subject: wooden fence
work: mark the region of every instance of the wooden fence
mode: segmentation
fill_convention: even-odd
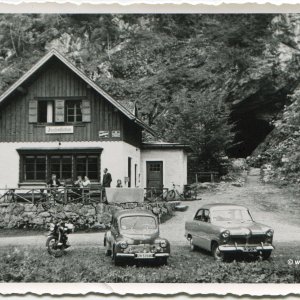
[[[51,202],[63,204],[73,203],[80,202],[84,203],[97,202],[102,202],[105,200],[104,197],[103,188],[94,188],[62,187],[57,188],[18,188],[0,189],[0,202],[25,202],[33,204],[47,202]]]

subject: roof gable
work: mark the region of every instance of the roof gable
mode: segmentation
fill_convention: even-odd
[[[153,135],[157,134],[146,124],[142,121],[137,118],[134,114],[113,98],[103,90],[94,82],[89,78],[80,70],[76,67],[63,56],[57,51],[57,50],[53,49],[49,52],[42,58],[28,71],[18,80],[3,93],[0,97],[0,103],[6,99],[9,96],[28,79],[36,72],[47,62],[53,57],[55,57],[81,78],[84,81],[90,86],[98,93],[101,95],[108,101],[117,109],[124,115],[129,119]]]

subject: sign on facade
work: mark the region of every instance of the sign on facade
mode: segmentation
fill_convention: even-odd
[[[121,136],[120,130],[113,130],[112,133],[112,137],[113,137],[117,138]]]
[[[45,129],[45,133],[48,134],[67,134],[74,133],[74,126],[46,126]]]
[[[109,131],[99,131],[99,137],[102,138],[108,138],[109,136]]]

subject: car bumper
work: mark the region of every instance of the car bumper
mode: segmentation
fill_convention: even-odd
[[[153,256],[149,257],[138,257],[138,254],[136,253],[116,253],[116,256],[121,258],[125,258],[140,259],[152,259],[159,258],[168,257],[171,255],[168,253],[154,253]]]
[[[220,251],[225,252],[239,252],[252,253],[268,251],[271,251],[275,249],[273,245],[249,245],[245,246],[237,245],[220,245],[219,248]]]

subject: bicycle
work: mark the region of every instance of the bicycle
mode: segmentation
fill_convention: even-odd
[[[177,185],[173,182],[172,184],[173,188],[167,191],[166,198],[165,196],[166,201],[172,201],[177,199],[183,201],[201,200],[201,198],[197,198],[197,194],[194,190],[190,189],[187,189],[182,192],[184,193],[180,193],[176,188],[177,187],[175,186],[180,187],[180,185]]]

